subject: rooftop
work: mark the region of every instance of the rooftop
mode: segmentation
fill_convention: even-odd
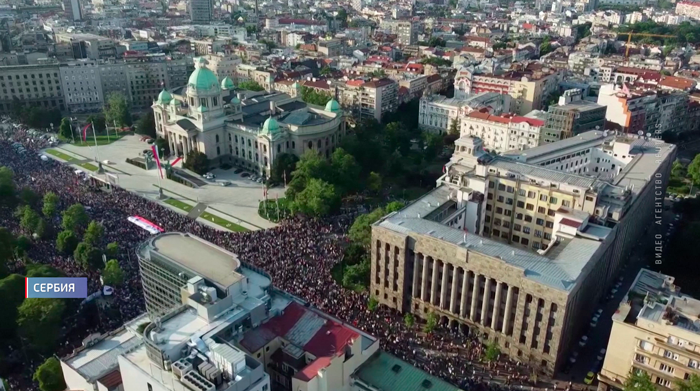
[[[442,380],[427,373],[387,353],[379,351],[367,360],[353,375],[354,378],[358,379],[368,386],[381,391],[392,391],[396,390],[405,391],[458,391],[459,389]]]
[[[166,233],[153,237],[141,251],[153,251],[190,270],[197,275],[219,285],[224,290],[244,278],[238,271],[241,265],[236,255],[230,252],[194,236],[182,233]]]
[[[511,246],[503,242],[480,236],[466,233],[462,230],[422,218],[428,215],[450,196],[451,190],[443,184],[398,212],[393,213],[378,221],[375,225],[403,234],[417,234],[436,238],[469,251],[479,253],[499,260],[508,265],[522,269],[524,277],[559,290],[568,291],[573,289],[582,270],[601,245],[600,241],[577,237],[562,240],[550,248],[544,255],[517,247]]]
[[[117,357],[142,345],[142,340],[134,332],[122,328],[104,338],[93,346],[79,350],[76,354],[70,356],[63,361],[72,367],[86,379],[91,379],[94,381],[114,371],[118,367]]]

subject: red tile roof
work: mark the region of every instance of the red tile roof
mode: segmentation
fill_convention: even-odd
[[[310,310],[295,302],[291,302],[284,310],[283,314],[272,319],[258,328],[247,332],[239,344],[251,353],[261,349],[276,338],[280,337],[304,345],[297,347],[317,358],[293,376],[299,380],[308,381],[316,377],[320,369],[327,367],[333,358],[345,354],[345,348],[360,337],[359,333],[329,318],[325,318],[322,314]],[[313,321],[314,317],[323,319],[323,324],[319,327],[317,321]],[[288,335],[293,328],[295,331]]]
[[[575,221],[567,218],[563,218],[560,223],[567,226],[575,228],[579,228],[581,226],[581,222]]]
[[[671,76],[663,76],[659,81],[659,85],[675,89],[684,90],[689,90],[695,87],[696,83],[694,80],[683,78]]]
[[[98,382],[105,386],[107,389],[111,389],[115,388],[124,382],[122,381],[121,374],[119,370],[115,370],[111,372],[98,379]]]
[[[529,125],[539,127],[544,126],[545,122],[546,121],[534,118],[533,118],[518,116],[516,116],[511,119],[512,124],[513,123],[518,123],[527,122]]]
[[[326,80],[319,80],[317,79],[316,81],[310,80],[305,80],[300,83],[303,86],[311,88],[319,89],[330,90],[331,88]]]
[[[363,87],[373,88],[377,88],[386,86],[395,83],[393,80],[386,78],[382,79],[380,79],[371,81],[363,84]]]
[[[346,82],[346,86],[347,85],[355,87],[359,87],[362,86],[365,82],[364,80],[359,79],[357,80],[350,80]]]
[[[474,118],[488,121],[501,123],[506,124],[510,123],[513,117],[514,116],[506,114],[502,116],[494,115],[489,114],[488,111],[484,111],[478,110],[480,111],[475,111],[471,112],[468,116]]]
[[[325,23],[316,21],[304,19],[281,18],[279,20],[279,24],[285,25],[289,24],[308,25],[325,25],[323,24]]]

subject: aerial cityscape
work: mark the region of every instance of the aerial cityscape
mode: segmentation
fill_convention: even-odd
[[[0,0],[0,391],[700,391],[700,265],[695,247],[700,233],[700,0],[351,0]]]

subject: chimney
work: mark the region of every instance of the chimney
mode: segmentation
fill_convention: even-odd
[[[276,106],[274,101],[270,101],[270,116],[274,116],[276,113]]]

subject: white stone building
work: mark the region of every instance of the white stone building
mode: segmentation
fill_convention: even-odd
[[[162,91],[153,105],[158,136],[168,139],[170,150],[185,156],[192,150],[205,153],[212,166],[229,163],[267,176],[276,156],[287,152],[298,156],[311,149],[328,158],[347,133],[343,113],[337,101],[331,100],[324,109],[312,107],[285,94],[258,92],[234,93],[234,82],[229,78],[225,78],[220,82],[212,71],[208,69],[206,58],[197,58],[195,71],[191,75],[186,86],[172,92]]]
[[[64,99],[67,110],[72,113],[77,113],[97,111],[101,110],[104,102],[102,86],[101,75],[97,61],[93,60],[80,60],[61,65],[59,68],[61,83],[63,87]]]

